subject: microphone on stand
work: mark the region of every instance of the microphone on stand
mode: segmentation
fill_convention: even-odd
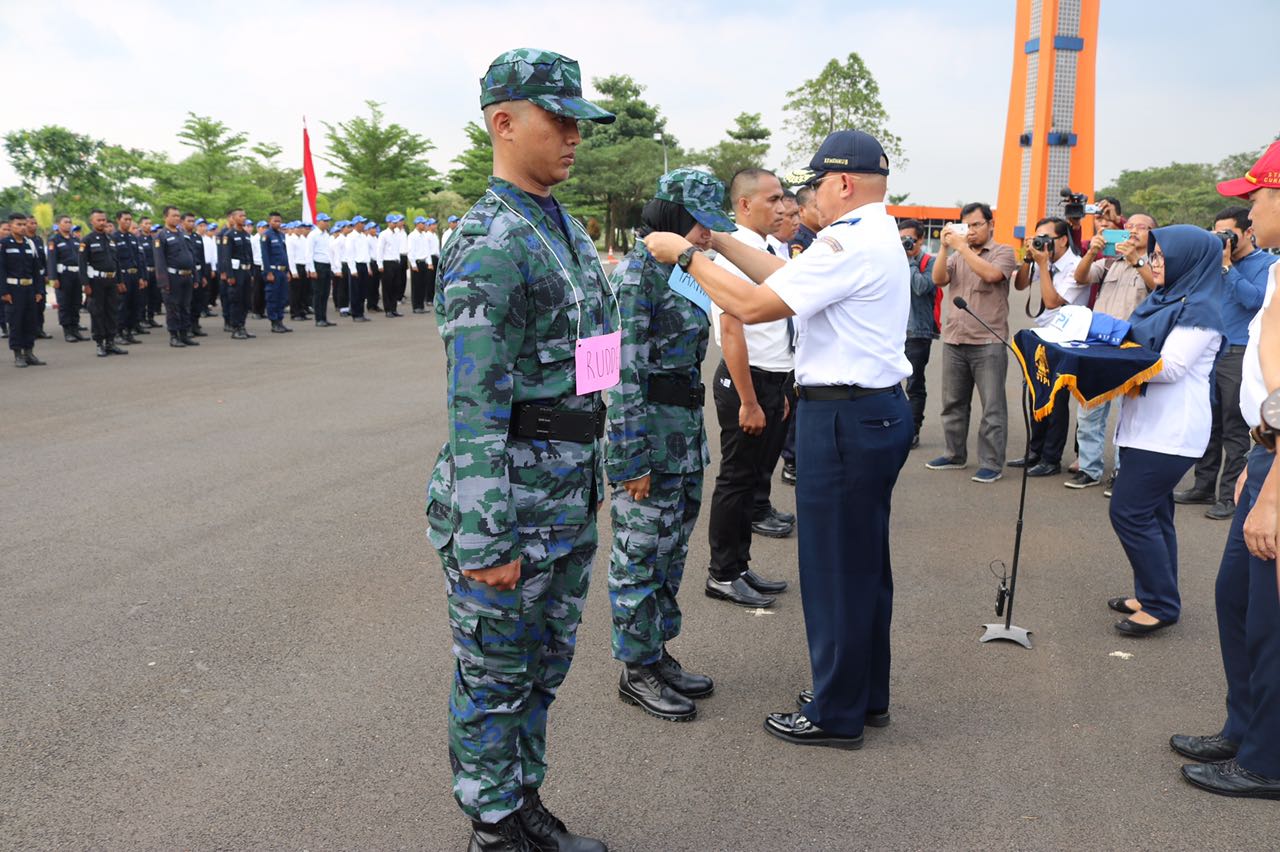
[[[1028,465],[1024,463],[1016,528],[1012,565],[1007,587],[1003,577],[997,592],[996,615],[1005,614],[1005,623],[985,624],[986,632],[979,641],[984,643],[994,640],[1012,641],[1030,649],[1031,645],[1029,637],[1031,631],[1012,625],[1012,619],[1025,510]],[[957,296],[952,300],[955,307],[971,316],[1018,357],[1017,352],[1009,341],[973,312],[964,298]],[[1022,392],[1023,421],[1026,432],[1026,448],[1024,452],[1024,460],[1030,456],[1031,426],[1031,416],[1028,403],[1029,391],[1024,374]]]

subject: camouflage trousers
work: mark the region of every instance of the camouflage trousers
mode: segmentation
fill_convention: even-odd
[[[493,824],[521,807],[524,788],[540,788],[546,772],[546,729],[548,709],[570,669],[597,542],[595,517],[584,525],[520,531],[523,559],[520,582],[515,590],[500,590],[462,577],[449,545],[439,552],[444,567],[456,665],[449,707],[449,748],[456,800],[469,818]]]
[[[608,582],[612,616],[612,649],[614,658],[622,662],[648,664],[660,659],[664,643],[680,635],[681,617],[677,596],[683,574],[690,538],[699,513],[702,496],[703,471],[688,474],[652,473],[649,497],[637,502],[620,484],[613,492],[611,504],[613,539]]]

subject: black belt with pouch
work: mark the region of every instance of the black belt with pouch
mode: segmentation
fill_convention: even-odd
[[[657,374],[649,377],[648,382],[647,399],[652,402],[694,409],[703,407],[705,400],[705,386],[700,382],[694,385],[687,378],[666,374]]]
[[[868,388],[855,385],[806,386],[796,385],[797,396],[801,399],[808,401],[822,401],[855,400],[867,397],[891,392],[900,386],[894,385],[884,388]]]
[[[512,406],[510,425],[510,436],[517,438],[565,441],[584,444],[593,442],[605,434],[605,408],[595,412],[562,410],[551,406],[517,403]]]

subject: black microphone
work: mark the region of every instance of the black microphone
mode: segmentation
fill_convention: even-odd
[[[992,327],[979,317],[970,309],[966,300],[959,296],[957,296],[952,299],[954,306],[967,313],[976,320],[988,331],[1012,351],[1017,352],[1008,340],[995,331]]]

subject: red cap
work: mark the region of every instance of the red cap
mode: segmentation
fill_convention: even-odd
[[[1222,196],[1246,198],[1258,189],[1267,188],[1280,189],[1280,140],[1276,140],[1264,153],[1244,177],[1219,183],[1217,189]]]

